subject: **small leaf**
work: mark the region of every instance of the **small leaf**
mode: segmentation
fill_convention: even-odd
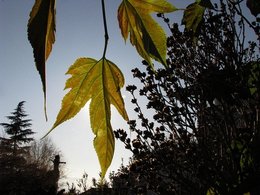
[[[260,1],[258,0],[247,0],[246,4],[247,6],[250,10],[252,15],[254,15],[256,17],[260,12]]]
[[[184,14],[182,21],[182,24],[184,24],[187,31],[188,30],[192,30],[194,34],[195,33],[196,33],[198,29],[198,27],[203,17],[205,9],[206,8],[200,5],[200,1],[198,1],[196,2],[191,4],[185,9]]]
[[[37,70],[38,70],[40,75],[43,87],[44,96],[45,102],[45,115],[46,113],[46,83],[45,79],[46,75],[45,70],[45,63],[48,58],[50,54],[52,49],[52,45],[55,41],[55,13],[56,15],[55,8],[55,0],[36,0],[34,5],[31,11],[30,16],[28,23],[28,38],[33,48],[34,56]],[[46,118],[47,120],[47,115]]]
[[[150,14],[154,12],[158,12],[162,13],[171,12],[177,10],[177,9],[165,0],[123,0],[118,9],[118,16],[119,26],[121,30],[121,34],[126,41],[130,32],[130,40],[131,44],[135,46],[138,53],[152,66],[151,58],[155,59],[161,63],[166,66],[166,36],[163,29],[159,25],[151,16]]]
[[[90,121],[93,132],[96,136],[94,140],[94,146],[98,156],[102,172],[101,176],[103,178],[112,160],[114,152],[114,136],[110,121],[111,115],[110,104],[113,104],[124,119],[129,120],[124,106],[124,102],[119,89],[122,88],[124,84],[124,79],[123,75],[116,65],[110,61],[102,58],[101,60],[97,61],[91,58],[80,58],[70,67],[67,73],[73,76],[67,80],[65,89],[72,89],[67,93],[63,99],[61,108],[53,126],[49,132],[62,123],[74,117],[87,102],[87,101],[91,99],[90,108]]]
[[[207,192],[206,195],[215,195],[217,193],[215,193],[213,188],[211,187],[210,187]]]
[[[260,78],[260,63],[256,61],[253,61],[248,64],[250,71],[248,79],[249,90],[250,90],[251,95],[253,95],[257,93],[259,89],[260,83],[259,76]]]

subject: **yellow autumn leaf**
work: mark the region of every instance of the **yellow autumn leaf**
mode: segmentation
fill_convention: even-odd
[[[118,16],[119,26],[121,30],[121,33],[126,42],[127,39],[130,32],[130,40],[131,44],[135,46],[140,56],[142,56],[151,66],[151,57],[166,66],[166,36],[164,31],[156,21],[151,17],[151,13],[156,12],[162,13],[171,12],[178,9],[172,5],[165,0],[123,0],[118,9]]]
[[[42,82],[45,101],[45,109],[46,107],[46,80],[45,63],[49,56],[51,52],[53,43],[55,42],[55,15],[56,13],[55,8],[56,0],[36,0],[34,5],[30,13],[30,17],[28,23],[28,38],[33,48],[34,57],[36,65],[36,67],[39,72]],[[46,108],[45,111],[46,114]]]
[[[91,99],[90,108],[90,121],[93,132],[96,136],[94,140],[94,146],[97,153],[101,168],[102,178],[103,178],[112,160],[114,152],[114,136],[110,121],[111,115],[110,104],[114,105],[118,111],[125,120],[129,120],[124,106],[124,102],[119,89],[122,88],[124,84],[124,79],[123,75],[117,66],[110,61],[104,58],[98,61],[91,58],[79,58],[69,69],[67,74],[73,75],[67,80],[65,89],[71,89],[64,97],[62,101],[62,106],[56,119],[56,121],[50,131],[65,121],[74,117],[87,102],[87,101]]]

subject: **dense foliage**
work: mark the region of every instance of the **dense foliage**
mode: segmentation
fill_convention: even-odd
[[[177,24],[170,25],[168,20],[163,14],[159,14],[169,26],[172,34],[167,41],[168,52],[167,67],[159,68],[153,71],[147,62],[143,62],[147,70],[142,71],[137,68],[132,71],[134,77],[139,79],[142,87],[138,87],[139,97],[136,93],[138,86],[130,85],[126,88],[132,95],[132,99],[138,119],[129,121],[130,135],[124,129],[119,129],[114,132],[117,138],[123,142],[126,148],[133,152],[133,158],[129,166],[123,168],[114,176],[113,183],[114,187],[128,187],[136,190],[141,187],[162,194],[217,194],[240,194],[247,193],[260,194],[260,137],[259,110],[260,106],[259,81],[260,62],[259,57],[259,17],[251,23],[243,13],[242,2],[221,1],[205,13],[196,30],[190,29],[180,30]],[[146,98],[146,108],[141,106]]]

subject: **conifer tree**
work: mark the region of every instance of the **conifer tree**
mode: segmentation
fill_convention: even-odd
[[[35,133],[30,129],[31,125],[31,119],[26,119],[27,115],[28,116],[24,110],[24,105],[25,101],[21,101],[17,106],[17,108],[12,112],[10,116],[7,116],[7,119],[11,122],[7,123],[0,123],[1,126],[3,126],[4,130],[8,137],[9,138],[6,138],[0,137],[2,144],[9,148],[9,151],[12,151],[13,154],[16,155],[17,151],[22,151],[27,148],[25,144],[29,144],[34,139],[30,136]]]
[[[24,191],[23,189],[24,185],[22,181],[22,175],[26,175],[24,173],[26,169],[27,163],[27,158],[30,146],[29,145],[32,140],[34,139],[30,136],[34,133],[31,128],[31,119],[26,119],[27,115],[25,111],[23,106],[26,101],[21,101],[13,112],[11,112],[11,115],[6,118],[10,121],[7,123],[0,123],[1,127],[2,126],[6,136],[0,137],[0,171],[1,169],[0,176],[0,184],[1,188],[0,190],[0,194],[6,194],[19,192]]]

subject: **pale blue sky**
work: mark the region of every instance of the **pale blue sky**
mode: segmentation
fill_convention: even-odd
[[[103,53],[104,41],[104,33],[102,20],[101,1],[95,0],[67,0],[57,1],[56,34],[56,40],[51,54],[47,62],[47,100],[48,122],[45,121],[43,110],[43,97],[42,86],[39,75],[35,68],[32,49],[27,39],[27,23],[30,11],[34,3],[34,0],[0,0],[0,66],[1,70],[0,75],[0,122],[7,122],[5,116],[9,115],[14,109],[20,101],[26,100],[25,109],[32,121],[32,128],[36,133],[35,138],[41,138],[51,127],[54,122],[61,105],[61,100],[68,91],[63,91],[66,79],[70,77],[65,75],[65,73],[69,67],[78,57],[90,57],[100,59]],[[84,171],[89,174],[89,178],[97,177],[100,169],[96,154],[92,145],[94,136],[90,128],[89,121],[88,106],[85,106],[77,116],[56,128],[49,136],[64,155],[63,161],[67,161],[66,168],[66,173],[69,180],[81,177]],[[126,84],[131,84],[135,82],[132,78],[131,69],[141,65],[141,59],[129,42],[125,43],[121,36],[117,20],[117,9],[121,1],[119,0],[111,0],[106,2],[108,29],[110,38],[106,57],[117,65],[125,75]],[[121,157],[127,164],[130,152],[124,148],[120,141],[116,141],[114,159],[108,172],[117,170],[121,163]],[[121,128],[127,128],[125,121],[112,108],[112,125],[114,129]],[[122,93],[125,97],[125,101],[130,119],[136,117],[131,109],[130,96],[123,88]],[[184,8],[190,0],[181,1],[177,0],[169,0],[179,8]],[[181,12],[178,14],[169,14],[168,16],[173,20],[180,21]]]

